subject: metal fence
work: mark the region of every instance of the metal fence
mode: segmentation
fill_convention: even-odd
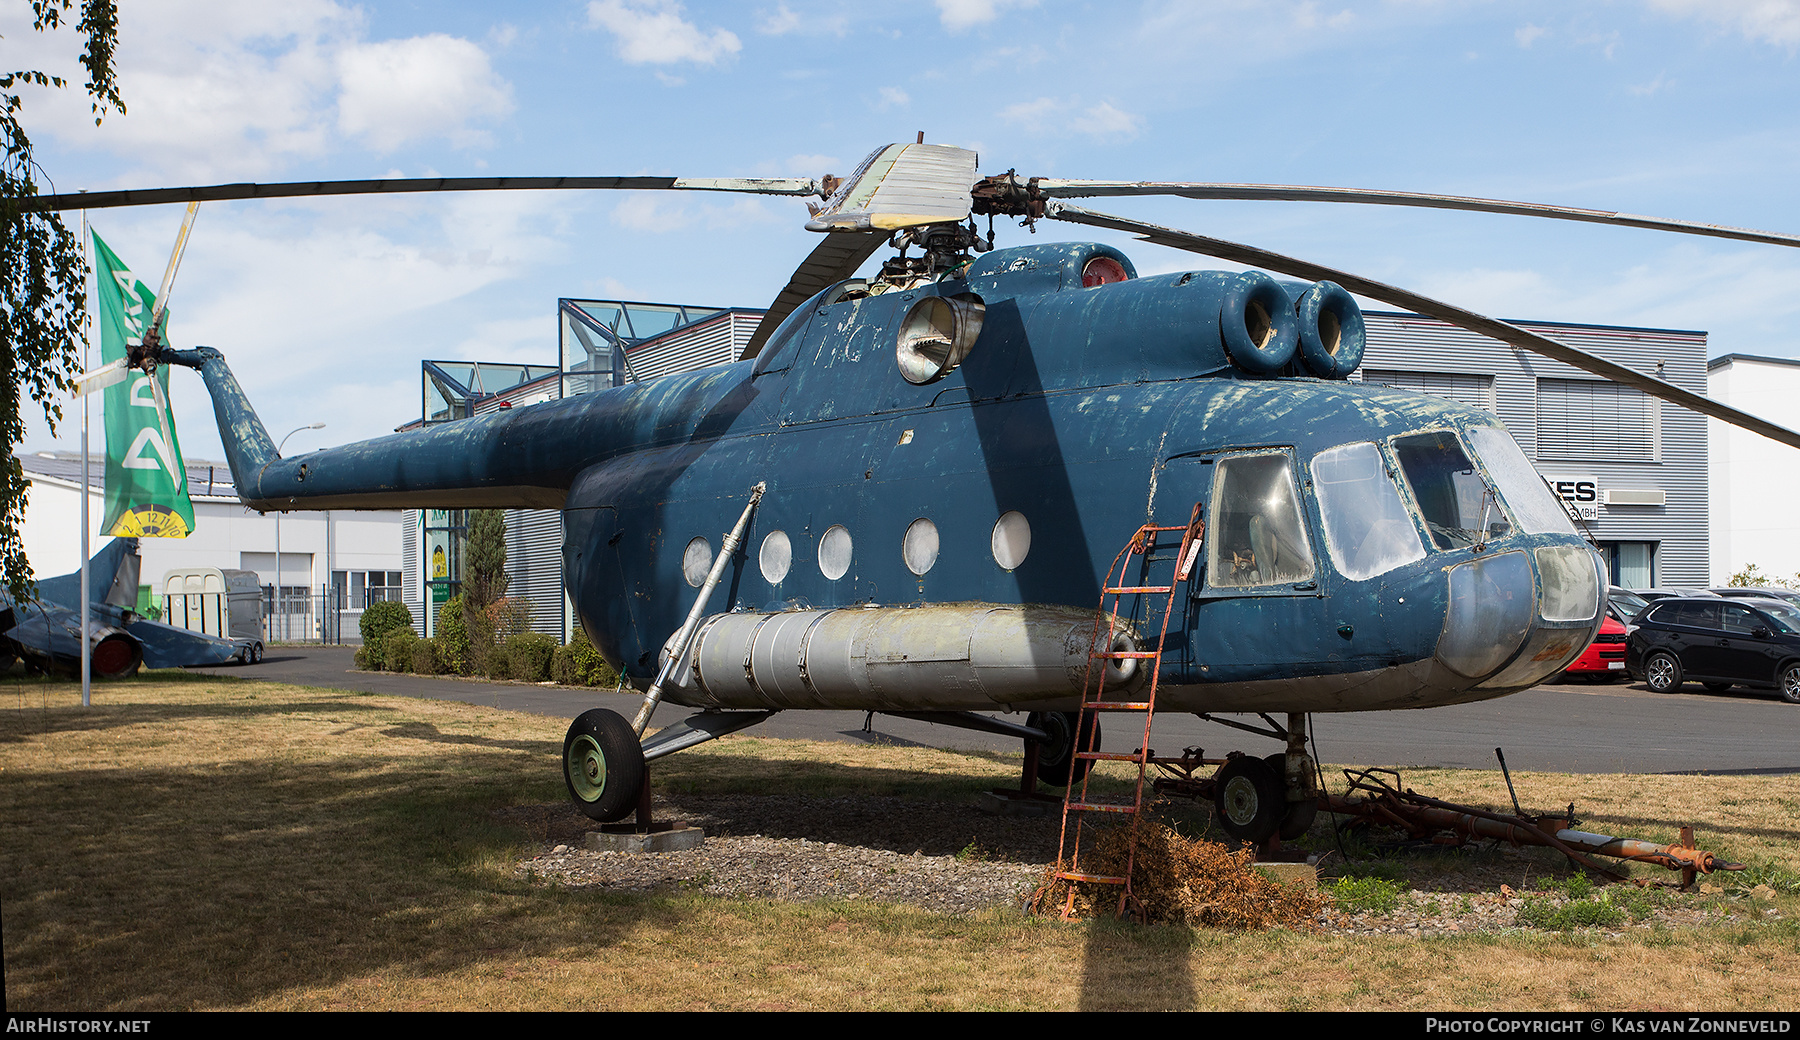
[[[333,644],[360,643],[359,623],[362,609],[373,603],[387,600],[400,601],[398,589],[373,588],[365,590],[364,602],[352,608],[348,589],[326,585],[311,588],[304,586],[284,586],[278,601],[274,586],[266,584],[263,588],[263,626],[265,642],[312,643]]]

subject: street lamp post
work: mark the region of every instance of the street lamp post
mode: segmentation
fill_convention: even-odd
[[[286,613],[282,586],[280,524],[282,511],[278,509],[275,521],[275,552],[274,605],[271,620],[270,641],[274,640],[273,622],[274,616],[279,615],[283,618],[282,635],[284,639],[289,635],[285,621]],[[277,457],[279,457],[287,439],[302,431],[320,429],[326,426],[322,421],[294,429],[282,439],[277,448]]]

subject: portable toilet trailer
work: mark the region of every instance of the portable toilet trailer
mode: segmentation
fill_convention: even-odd
[[[263,594],[255,571],[199,567],[169,570],[163,578],[164,613],[163,620],[167,624],[228,639],[261,640]]]

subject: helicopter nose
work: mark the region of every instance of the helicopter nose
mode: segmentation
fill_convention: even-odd
[[[1599,622],[1601,582],[1596,559],[1584,544],[1551,544],[1507,552],[1457,565],[1449,571],[1449,603],[1436,654],[1441,664],[1485,688],[1525,688],[1536,684],[1565,667],[1591,641]]]

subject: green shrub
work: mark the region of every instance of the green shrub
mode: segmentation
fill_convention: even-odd
[[[434,675],[440,673],[441,667],[438,661],[436,643],[434,639],[427,638],[414,640],[412,648],[411,672],[422,675]]]
[[[358,669],[372,671],[381,671],[384,663],[381,647],[381,641],[378,636],[374,641],[367,640],[355,651],[355,664]]]
[[[542,682],[550,679],[553,658],[558,648],[555,639],[548,635],[527,632],[509,638],[504,645],[509,659],[509,674],[512,679],[533,682]]]
[[[1337,907],[1346,912],[1390,913],[1397,908],[1400,896],[1400,886],[1394,882],[1380,877],[1354,877],[1340,879],[1329,885],[1329,891]]]
[[[578,628],[572,642],[556,649],[551,664],[550,676],[555,682],[566,685],[611,686],[617,683],[617,676],[589,640],[584,630]]]
[[[1560,931],[1567,931],[1583,927],[1616,927],[1624,921],[1627,910],[1615,904],[1604,893],[1592,899],[1576,900],[1557,905],[1552,899],[1541,896],[1526,896],[1518,915],[1518,923],[1527,926]]]
[[[461,595],[447,599],[439,610],[435,639],[438,651],[438,658],[444,671],[453,674],[466,674],[469,666],[470,652],[470,633],[464,614]]]
[[[404,672],[410,670],[412,664],[413,648],[419,638],[410,627],[394,629],[384,634],[381,639],[381,647],[383,666],[387,671]]]
[[[479,663],[471,668],[471,672],[491,679],[503,680],[511,678],[510,667],[511,656],[507,644],[491,642],[484,646],[481,639],[472,639],[471,657],[479,659]]]
[[[360,618],[359,630],[365,644],[379,643],[380,637],[389,631],[402,627],[410,628],[414,622],[409,609],[401,602],[379,602],[369,605]]]

